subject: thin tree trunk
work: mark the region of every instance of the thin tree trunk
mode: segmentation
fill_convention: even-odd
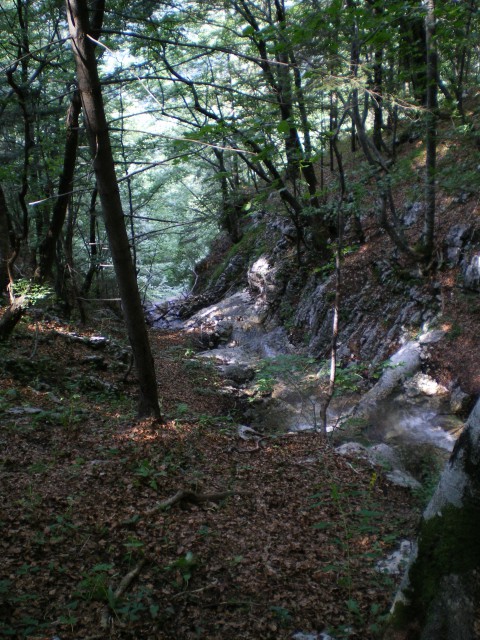
[[[382,135],[383,123],[383,98],[382,94],[383,88],[383,50],[380,46],[375,52],[374,75],[374,94],[372,98],[372,103],[374,111],[374,123],[373,140],[378,149],[381,150],[383,146],[383,139]]]
[[[472,21],[475,11],[476,0],[471,0],[469,4],[467,23],[465,27],[464,36],[466,42],[462,46],[458,77],[456,85],[454,89],[457,101],[457,107],[463,121],[465,121],[465,115],[463,101],[463,91],[466,66],[467,54],[469,50],[468,41],[470,36]]]
[[[426,125],[426,186],[425,191],[426,207],[421,245],[422,256],[424,263],[428,268],[432,258],[434,243],[436,203],[436,190],[435,186],[436,174],[436,152],[437,86],[437,55],[435,41],[435,9],[434,0],[427,0],[427,11],[425,28],[426,34],[427,64],[427,102]]]
[[[124,115],[123,96],[120,89],[120,100],[121,124],[120,141],[121,155],[123,163],[127,187],[129,210],[130,242],[131,242],[132,256],[135,272],[138,273],[137,268],[137,258],[136,237],[134,219],[133,194],[131,184],[131,180],[128,169],[128,163],[125,146],[124,137]]]
[[[381,152],[368,136],[365,127],[365,123],[360,114],[359,105],[359,93],[356,87],[351,92],[351,116],[356,126],[359,142],[368,164],[375,169],[375,178],[380,197],[379,210],[378,216],[380,225],[385,229],[398,249],[413,259],[418,260],[419,256],[410,246],[397,217],[394,201],[389,182],[389,171],[388,164]],[[350,66],[352,77],[356,77],[360,62],[360,45],[357,26],[355,22],[352,29]],[[347,0],[347,7],[354,12],[357,6],[354,0]],[[388,211],[390,212],[393,221],[389,221]]]
[[[0,297],[6,293],[10,281],[9,274],[9,261],[11,252],[9,238],[8,211],[6,201],[2,187],[0,185]]]
[[[339,171],[340,194],[337,211],[337,243],[335,255],[335,296],[333,313],[332,330],[330,353],[330,368],[328,388],[320,410],[320,417],[324,438],[327,434],[327,411],[335,392],[337,360],[337,351],[339,332],[339,322],[342,287],[342,264],[343,242],[343,229],[344,225],[343,212],[343,208],[346,195],[346,189],[345,174],[341,155],[338,148],[336,135],[332,140],[332,148],[335,154]]]
[[[97,222],[96,205],[97,195],[98,193],[96,185],[91,196],[89,214],[89,241],[90,265],[81,289],[82,295],[86,296],[90,290],[94,275],[97,273],[98,267],[98,253],[96,227]]]
[[[66,7],[73,52],[76,64],[78,84],[93,157],[93,163],[104,219],[124,313],[126,326],[134,357],[139,380],[140,391],[139,414],[143,416],[151,415],[160,418],[156,377],[144,316],[128,239],[113,158],[93,43],[89,36],[90,30],[86,0],[66,0]]]
[[[79,116],[81,108],[80,94],[76,90],[73,95],[68,109],[66,123],[66,137],[64,155],[63,168],[58,187],[58,193],[48,230],[39,248],[39,264],[35,273],[35,279],[42,282],[49,277],[54,263],[57,243],[64,224],[73,186],[74,173],[76,164],[78,141]]]

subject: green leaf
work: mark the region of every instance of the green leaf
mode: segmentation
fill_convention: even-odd
[[[247,36],[251,36],[255,33],[255,29],[250,25],[246,27],[245,28],[242,32],[242,35]]]
[[[93,572],[97,572],[108,571],[113,568],[113,565],[109,563],[102,563],[94,566],[91,571]]]
[[[360,612],[359,606],[357,601],[353,599],[349,599],[347,602],[347,607],[350,612],[357,614],[361,613]]]
[[[277,126],[277,131],[280,133],[285,133],[285,134],[289,132],[291,127],[289,122],[286,120],[282,120]]]
[[[374,518],[382,517],[384,515],[380,512],[366,509],[362,509],[361,511],[360,509],[360,513],[363,517]]]

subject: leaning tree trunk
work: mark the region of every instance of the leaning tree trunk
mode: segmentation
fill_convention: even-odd
[[[436,491],[423,515],[418,543],[418,551],[408,570],[403,587],[394,604],[392,615],[384,640],[472,640],[480,638],[480,399],[470,415],[464,431],[457,442],[451,457],[442,475]]]
[[[151,415],[160,418],[156,378],[154,364],[150,346],[125,224],[123,211],[117,181],[96,60],[94,53],[94,43],[89,35],[90,29],[86,0],[66,0],[66,7],[73,52],[76,64],[78,83],[87,130],[92,150],[94,170],[113,262],[115,270],[129,338],[132,348],[140,385],[140,394],[139,415]]]
[[[13,299],[10,305],[9,305],[0,319],[0,341],[6,340],[12,333],[16,326],[25,314],[28,309],[29,303],[27,297],[22,295],[22,296]]]

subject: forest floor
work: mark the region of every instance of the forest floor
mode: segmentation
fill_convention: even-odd
[[[329,631],[336,638],[376,638],[400,577],[379,573],[375,564],[391,552],[400,538],[414,537],[421,498],[390,484],[369,466],[340,457],[315,433],[267,438],[256,446],[237,437],[238,414],[233,399],[224,393],[215,368],[196,357],[186,337],[179,333],[151,332],[166,420],[164,424],[134,419],[135,381],[127,375],[128,355],[121,342],[121,329],[112,322],[97,323],[97,335],[109,335],[107,343],[56,320],[37,322],[25,319],[7,344],[0,346],[0,481],[2,497],[0,551],[0,636],[36,639],[130,638],[135,639],[287,639],[298,633]]]

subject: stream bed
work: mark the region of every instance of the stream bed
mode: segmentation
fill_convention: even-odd
[[[199,311],[183,323],[171,312],[153,323],[156,328],[181,329],[195,336],[205,348],[198,355],[215,363],[226,379],[226,392],[230,390],[244,395],[246,399],[245,423],[262,432],[276,432],[299,431],[317,428],[322,398],[316,379],[300,380],[295,372],[286,371],[263,396],[255,392],[254,387],[258,382],[258,372],[265,363],[274,358],[298,354],[298,350],[290,343],[285,328],[269,325],[266,308],[245,289]],[[421,372],[424,360],[423,351],[426,345],[441,338],[440,332],[426,332],[415,341],[406,342],[391,359],[382,376],[372,390],[362,396],[354,393],[344,394],[334,398],[328,410],[328,430],[336,432],[335,440],[339,443],[355,440],[368,447],[386,445],[398,452],[403,463],[415,458],[419,451],[433,451],[435,456],[446,461],[463,427],[463,421],[451,412],[449,391]],[[364,405],[359,421],[357,410]],[[175,309],[170,304],[165,309]],[[349,422],[358,426],[350,428]],[[257,379],[252,380],[256,371]]]

